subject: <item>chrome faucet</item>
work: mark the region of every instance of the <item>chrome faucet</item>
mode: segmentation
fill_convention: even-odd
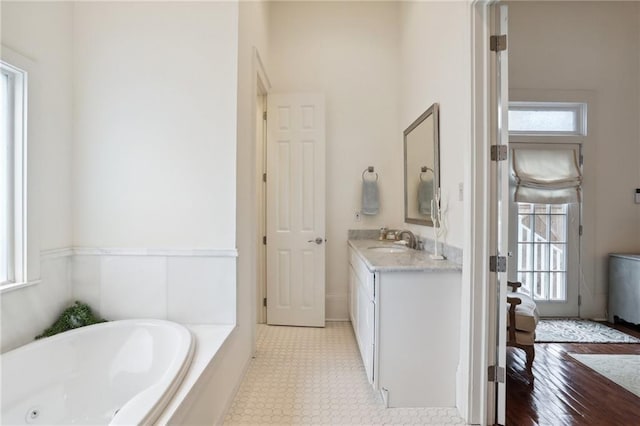
[[[404,240],[404,235],[407,235],[409,238],[407,242],[407,246],[412,249],[416,249],[417,243],[416,245],[417,239],[414,233],[409,230],[401,230],[403,231],[399,231],[396,235],[396,240],[401,241],[399,240]]]

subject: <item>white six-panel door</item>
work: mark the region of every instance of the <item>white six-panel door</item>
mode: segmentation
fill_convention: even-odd
[[[319,94],[269,94],[267,110],[267,324],[323,327],[325,323],[325,115],[324,96]]]

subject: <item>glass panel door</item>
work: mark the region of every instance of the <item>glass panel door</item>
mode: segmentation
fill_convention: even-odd
[[[512,221],[509,232],[509,244],[513,262],[510,263],[509,275],[511,280],[521,281],[522,285],[521,291],[532,296],[536,302],[541,316],[554,317],[571,317],[579,315],[579,255],[580,203],[553,204],[517,203],[513,200],[515,183],[512,178],[510,198],[510,216]],[[580,146],[576,144],[554,143],[553,146],[562,149],[571,148],[580,151]],[[526,145],[530,146],[541,145],[533,142],[511,142],[509,146],[516,147]]]

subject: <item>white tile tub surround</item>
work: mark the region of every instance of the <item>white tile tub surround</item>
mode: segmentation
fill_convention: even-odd
[[[182,257],[167,257],[168,317],[177,322],[193,324],[226,324],[235,322],[235,276],[236,272],[235,263],[231,265],[226,258]]]
[[[101,261],[100,272],[100,303],[99,308],[101,315],[110,320],[115,320],[131,318],[167,318],[167,259],[163,257],[125,256],[104,256]]]
[[[71,276],[73,296],[93,306],[98,314],[110,320],[129,318],[160,318],[188,324],[235,324],[236,301],[235,296],[236,250],[182,250],[138,249],[99,249],[77,248],[73,259]]]

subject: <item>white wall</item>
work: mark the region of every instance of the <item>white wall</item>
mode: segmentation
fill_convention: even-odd
[[[444,242],[462,249],[465,239],[465,230],[463,224],[464,203],[459,199],[459,184],[464,182],[468,155],[467,150],[470,131],[470,84],[469,23],[468,3],[462,1],[452,2],[403,2],[401,31],[402,49],[400,124],[399,134],[432,104],[437,102],[440,106],[440,168],[442,203],[445,227]],[[411,225],[411,229],[418,234],[433,238],[433,228]]]
[[[233,2],[151,2],[147,3],[79,2],[74,5],[74,136],[73,183],[74,245],[90,247],[205,248],[233,248],[235,244],[235,171],[237,51],[237,5]]]
[[[239,2],[238,65],[238,118],[237,168],[239,171],[236,183],[238,193],[237,202],[237,227],[236,231],[238,250],[237,285],[237,318],[236,327],[216,358],[220,361],[215,362],[199,387],[191,402],[172,419],[172,424],[222,424],[222,418],[231,402],[244,376],[245,371],[252,356],[255,338],[256,262],[257,221],[256,180],[256,149],[254,140],[255,126],[256,69],[254,67],[254,46],[258,51],[268,71],[269,49],[267,41],[268,16],[270,5],[265,2]]]
[[[71,184],[72,108],[72,30],[72,7],[69,3],[3,2],[1,42],[3,47],[3,58],[8,57],[5,46],[17,53],[21,63],[13,63],[25,68],[28,73],[28,204],[29,280],[41,279],[42,283],[1,294],[2,333],[1,350],[5,351],[30,341],[53,321],[70,300],[68,256],[52,258],[46,254],[41,260],[41,252],[70,246],[72,237]]]
[[[581,317],[605,318],[607,295],[607,254],[613,252],[640,252],[640,208],[633,203],[633,191],[639,184],[640,130],[637,123],[640,112],[640,45],[639,4],[635,2],[512,2],[510,6],[509,76],[511,89],[566,90],[587,91],[592,93],[595,105],[590,105],[589,126],[589,147],[585,147],[586,152],[584,168],[585,182],[583,255],[582,270],[583,276]]]
[[[444,229],[443,239],[446,244],[462,249],[469,236],[470,229],[468,212],[470,204],[468,193],[465,201],[459,199],[459,184],[463,183],[465,188],[470,188],[469,166],[470,162],[469,141],[471,129],[471,84],[470,7],[468,2],[461,1],[451,2],[402,2],[401,27],[402,65],[401,72],[400,125],[399,134],[432,104],[438,102],[440,107],[440,176]],[[469,378],[469,323],[471,280],[467,278],[461,283],[461,300],[451,302],[460,304],[460,354],[456,387],[456,405],[464,418],[469,419],[467,395]],[[433,228],[416,225],[407,225],[418,235],[433,238]],[[468,256],[463,253],[464,270],[468,271]],[[466,271],[462,277],[469,277]]]
[[[320,92],[326,95],[326,163],[327,170],[326,217],[326,315],[327,319],[347,319],[348,282],[347,229],[390,227],[400,227],[403,207],[402,176],[402,134],[398,132],[399,57],[399,6],[392,2],[274,2],[271,6],[269,26],[269,74],[273,87],[272,92]],[[379,176],[381,207],[379,215],[371,217],[363,216],[362,222],[355,222],[353,213],[360,210],[361,184],[361,173],[369,165],[374,166]]]
[[[3,43],[33,60],[30,72],[29,177],[29,213],[42,221],[29,229],[37,231],[40,244],[31,244],[31,249],[50,248],[88,247],[71,261],[69,249],[62,257],[45,252],[41,284],[3,294],[3,336],[11,341],[3,349],[30,341],[35,323],[40,330],[51,323],[72,297],[89,301],[99,313],[110,319],[141,317],[167,318],[185,322],[234,323],[236,310],[235,187],[236,156],[237,4],[232,2],[210,3],[3,3]]]

